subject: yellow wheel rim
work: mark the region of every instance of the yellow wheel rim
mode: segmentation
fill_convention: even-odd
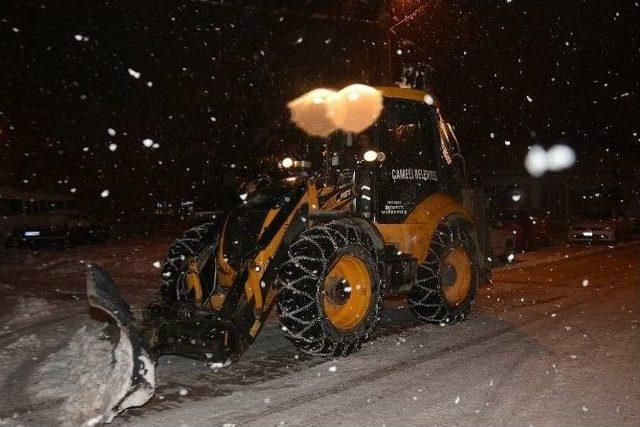
[[[195,258],[188,258],[188,268],[185,279],[187,291],[194,293],[194,299],[197,304],[201,304],[203,295],[201,282],[197,262]]]
[[[324,291],[323,306],[325,314],[334,327],[343,330],[349,330],[359,325],[367,314],[372,302],[372,283],[370,275],[365,263],[361,259],[345,253],[336,261],[326,277],[324,283]]]
[[[444,293],[447,300],[451,305],[456,306],[462,303],[468,296],[471,285],[472,275],[471,260],[467,252],[460,248],[455,248],[449,252],[445,259],[444,268],[449,269],[452,280],[448,281],[451,283],[444,283]]]

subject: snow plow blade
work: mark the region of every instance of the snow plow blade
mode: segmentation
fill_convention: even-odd
[[[148,344],[136,326],[135,321],[128,305],[121,297],[117,287],[109,275],[101,268],[95,264],[89,266],[87,277],[87,294],[90,305],[107,315],[120,330],[119,341],[113,352],[113,368],[111,372],[111,378],[104,378],[114,387],[109,391],[110,396],[105,400],[109,403],[104,407],[100,422],[109,423],[117,414],[130,407],[142,406],[154,395],[154,384],[155,366],[150,356]]]

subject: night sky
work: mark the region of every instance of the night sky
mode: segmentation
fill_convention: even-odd
[[[392,12],[389,19],[382,1],[241,1],[224,3],[196,1],[19,1],[0,4],[0,185],[75,194],[95,208],[129,215],[146,211],[158,200],[196,199],[203,208],[225,201],[235,180],[274,167],[263,159],[282,150],[293,136],[286,122],[285,102],[317,86],[341,87],[350,83],[386,84],[387,80],[387,26],[415,12],[412,18],[396,27],[392,40],[392,79],[397,82],[403,66],[421,61],[431,67],[430,87],[443,103],[445,116],[455,125],[473,175],[507,172],[525,173],[522,160],[530,144],[549,146],[561,141],[574,148],[578,156],[575,172],[636,168],[640,147],[639,79],[640,73],[640,6],[638,1],[541,1],[537,0],[465,1],[390,1]],[[104,188],[111,192],[108,198],[99,197]]]

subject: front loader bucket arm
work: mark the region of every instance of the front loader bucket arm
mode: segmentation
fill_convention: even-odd
[[[89,270],[87,274],[87,294],[90,305],[107,315],[119,328],[119,342],[114,350],[112,377],[104,380],[111,382],[113,387],[109,391],[108,403],[104,409],[101,421],[109,423],[119,412],[130,407],[141,406],[153,396],[155,380],[155,366],[149,355],[149,346],[141,333],[135,325],[135,321],[128,305],[122,298],[117,287],[111,278],[102,268],[94,264],[89,266]]]

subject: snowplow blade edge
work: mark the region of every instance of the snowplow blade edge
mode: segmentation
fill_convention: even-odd
[[[140,406],[147,402],[154,394],[154,382],[155,366],[149,355],[149,347],[143,336],[136,326],[129,306],[122,298],[117,287],[111,278],[102,268],[94,264],[89,266],[87,277],[87,292],[89,304],[107,315],[118,327],[120,332],[118,345],[114,350],[114,363],[113,376],[118,385],[110,401],[110,408],[106,408],[102,421],[108,423],[120,412],[130,407]]]

